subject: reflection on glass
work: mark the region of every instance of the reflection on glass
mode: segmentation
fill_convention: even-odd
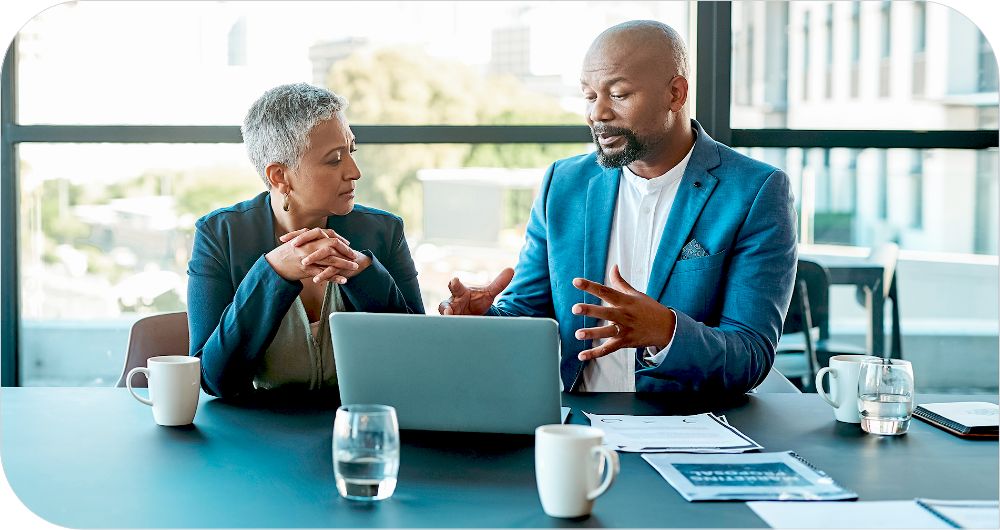
[[[931,2],[916,1],[872,2],[815,1],[765,2],[749,1],[732,2],[732,128],[848,129],[961,130],[996,127],[994,120],[976,118],[997,108],[997,64],[994,53],[978,28],[966,18],[953,12],[951,8]]]

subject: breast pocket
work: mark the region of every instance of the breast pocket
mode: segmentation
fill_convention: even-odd
[[[700,322],[716,324],[718,317],[719,287],[725,259],[725,251],[713,255],[677,261],[668,281],[665,300],[668,304]]]
[[[724,262],[726,251],[724,250],[716,254],[708,256],[677,261],[672,272],[675,275],[690,272],[715,268],[720,267]]]

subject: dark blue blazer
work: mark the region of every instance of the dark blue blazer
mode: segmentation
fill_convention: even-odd
[[[214,396],[233,396],[252,390],[252,381],[264,353],[274,337],[281,321],[302,289],[300,281],[289,281],[279,276],[263,256],[276,247],[274,221],[268,193],[264,192],[250,200],[217,210],[201,218],[196,222],[192,254],[188,267],[188,315],[190,334],[190,355],[201,357],[203,389]],[[340,287],[348,310],[368,312],[424,313],[416,272],[404,235],[402,219],[387,212],[358,205],[348,215],[328,217],[327,226],[348,239],[352,247],[372,258],[372,265]]]
[[[658,391],[743,393],[759,384],[769,372],[790,300],[797,259],[793,198],[788,177],[777,168],[744,156],[715,141],[692,119],[697,138],[656,252],[645,294],[676,311],[676,331],[668,354],[657,367],[636,367],[636,391]],[[495,315],[549,317],[558,320],[561,343],[561,375],[566,389],[577,390],[584,365],[576,356],[592,342],[575,339],[575,330],[596,325],[595,319],[571,313],[574,303],[601,304],[600,300],[573,287],[575,276],[604,284],[609,242],[622,169],[602,169],[593,153],[555,162],[546,173],[528,223],[526,237],[513,280],[489,313]],[[708,251],[706,256],[684,259],[681,249],[693,239]]]

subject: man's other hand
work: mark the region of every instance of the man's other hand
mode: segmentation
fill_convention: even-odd
[[[506,268],[488,285],[484,287],[467,287],[456,277],[449,282],[448,286],[452,296],[439,304],[438,308],[440,315],[485,315],[492,305],[494,300],[509,284],[513,277],[515,271],[511,268]]]

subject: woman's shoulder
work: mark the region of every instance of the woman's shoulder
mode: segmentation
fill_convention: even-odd
[[[355,222],[360,223],[394,226],[403,224],[402,218],[390,212],[376,208],[359,204],[355,204],[354,208],[346,216]]]
[[[196,226],[205,227],[217,227],[234,223],[245,222],[255,222],[262,215],[270,214],[270,207],[268,203],[269,193],[263,192],[253,198],[228,206],[217,209],[203,216],[196,222]]]

